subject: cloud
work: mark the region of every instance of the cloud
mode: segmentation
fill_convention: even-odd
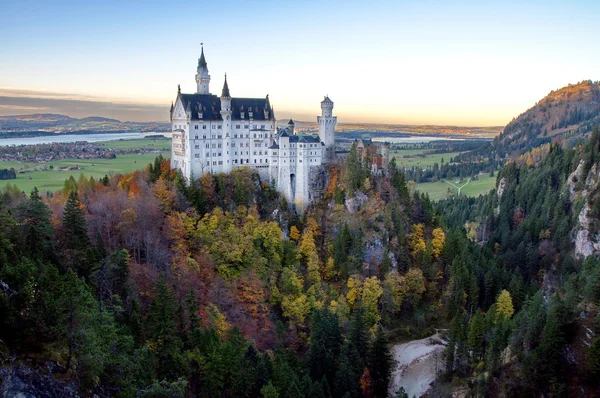
[[[124,121],[148,121],[169,122],[169,108],[170,104],[160,105],[127,102],[111,101],[95,97],[76,94],[50,92],[31,90],[6,88],[0,88],[0,116],[14,115],[26,113],[56,113],[78,118],[92,116],[99,116],[112,118]]]

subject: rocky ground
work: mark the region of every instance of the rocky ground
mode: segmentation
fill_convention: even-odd
[[[395,393],[400,387],[404,388],[409,397],[419,397],[426,393],[430,388],[430,384],[434,381],[439,370],[443,365],[443,354],[445,349],[446,343],[438,332],[436,334],[424,339],[412,341],[392,346],[392,354],[396,362],[396,367],[392,375],[392,381],[390,387],[390,395],[395,397]]]

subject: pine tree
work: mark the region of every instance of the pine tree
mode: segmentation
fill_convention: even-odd
[[[29,199],[21,202],[16,209],[15,216],[20,225],[21,234],[23,238],[24,244],[31,258],[43,260],[50,260],[54,258],[54,244],[55,231],[50,219],[51,211],[39,195],[37,188],[34,188]]]
[[[375,336],[370,349],[368,359],[368,366],[371,372],[371,377],[373,381],[373,389],[376,397],[382,397],[387,396],[394,361],[389,349],[388,339],[381,325],[379,325],[376,331]]]
[[[88,278],[92,268],[92,251],[87,229],[87,225],[83,211],[76,190],[70,192],[67,202],[65,205],[61,229],[62,256],[64,265],[68,268],[75,269],[79,275]]]
[[[148,345],[157,357],[158,363],[158,377],[161,379],[165,378],[171,380],[175,379],[182,371],[183,359],[181,355],[182,343],[178,336],[175,320],[178,304],[171,289],[167,284],[163,277],[160,277],[155,284],[154,291],[154,296],[149,306],[146,324],[146,330],[148,338]]]
[[[309,352],[309,365],[311,377],[316,380],[326,377],[328,381],[333,383],[342,341],[338,318],[328,310],[323,310],[315,310],[312,317],[310,340],[311,344]]]
[[[354,316],[351,323],[349,340],[350,340],[357,351],[362,360],[360,364],[364,364],[369,351],[370,341],[370,334],[365,315],[365,311],[362,307],[358,307],[354,312]]]
[[[359,381],[361,374],[361,362],[358,353],[351,342],[346,342],[342,347],[339,364],[334,383],[336,396],[344,396],[347,394],[351,397],[355,397],[359,395]]]

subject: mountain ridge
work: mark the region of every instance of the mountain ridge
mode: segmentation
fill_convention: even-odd
[[[489,144],[482,147],[471,153],[463,155],[463,159],[474,156],[491,157],[498,159],[515,159],[533,149],[554,141],[574,143],[578,140],[588,136],[594,125],[600,123],[600,81],[585,80],[575,84],[570,84],[557,90],[553,90],[534,105],[509,122],[498,136]]]

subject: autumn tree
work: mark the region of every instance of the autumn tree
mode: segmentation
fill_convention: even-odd
[[[495,307],[496,314],[495,323],[499,322],[502,318],[507,320],[511,318],[514,313],[514,309],[510,293],[506,290],[502,290],[496,301],[496,309]]]

